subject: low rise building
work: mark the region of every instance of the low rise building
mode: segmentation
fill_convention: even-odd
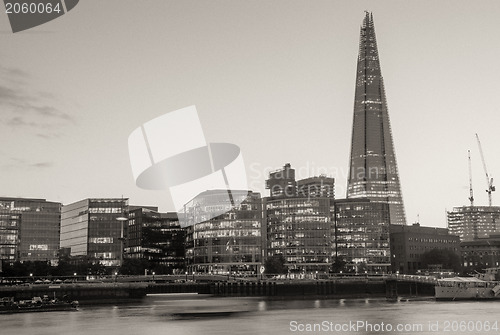
[[[159,213],[156,208],[146,207],[130,208],[128,215],[127,230],[125,248],[125,257],[127,258],[147,260],[150,264],[151,268],[160,273],[172,274],[179,273],[183,273],[185,268],[185,252],[184,248],[185,240],[185,229],[181,228],[178,218],[176,213]]]
[[[447,250],[459,255],[460,240],[458,236],[450,234],[447,228],[440,228],[420,226],[420,224],[416,223],[410,226],[396,225],[390,225],[390,235],[391,257],[392,268],[393,272],[398,272],[404,274],[414,274],[421,270],[428,268],[423,262],[422,257],[425,253],[434,249],[443,250]]]
[[[390,256],[389,233],[389,224],[390,220],[389,207],[387,203],[377,202],[373,202],[365,198],[356,198],[352,199],[340,199],[335,201],[335,258],[345,261],[347,272],[380,274],[389,272],[391,263]]]
[[[0,200],[0,260],[10,264],[16,261],[50,261],[55,263],[58,258],[61,206],[59,202],[51,202],[44,199],[18,198],[12,198],[2,197]]]
[[[464,269],[467,272],[480,271],[488,268],[500,266],[500,234],[493,234],[486,238],[479,238],[473,241],[467,241],[460,243],[460,251]]]
[[[128,199],[118,198],[94,198],[90,199],[85,199],[62,207],[60,244],[61,248],[70,248],[72,257],[88,258],[109,268],[116,268],[121,266],[123,258],[124,238],[126,231],[126,226],[128,207]]]
[[[231,191],[231,196],[227,198],[227,190],[210,190],[202,193],[185,206],[184,220],[187,224],[186,231],[186,260],[189,273],[209,273],[256,274],[263,262],[262,205],[260,194],[250,191]],[[213,212],[221,214],[213,217]]]

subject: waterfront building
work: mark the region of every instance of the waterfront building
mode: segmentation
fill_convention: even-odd
[[[16,198],[0,197],[0,260],[8,263],[12,263],[16,261],[47,261],[56,262],[58,257],[61,204],[57,202],[51,202],[44,199]]]
[[[398,272],[404,274],[415,274],[419,270],[423,270],[427,268],[422,261],[422,255],[434,249],[443,250],[449,250],[458,255],[460,254],[460,241],[459,236],[451,235],[447,228],[440,228],[420,226],[420,224],[416,223],[410,226],[390,225],[390,232],[391,260],[393,272]]]
[[[390,271],[391,262],[390,257],[389,225],[390,219],[390,215],[389,204],[381,202],[374,202],[369,199],[340,199],[335,201],[335,258],[346,262],[346,267],[348,272],[359,273],[386,273]]]
[[[394,147],[383,80],[381,72],[379,57],[372,14],[366,12],[361,29],[360,36],[355,95],[350,163],[347,194],[347,198],[367,198],[374,202],[389,203],[390,223],[405,225],[406,220]]]
[[[462,242],[468,241],[472,241],[479,238],[486,238],[491,234],[500,233],[500,206],[463,206],[461,207],[454,207],[452,211],[447,211],[447,218],[448,228],[451,234],[459,236]]]
[[[331,210],[333,199],[325,197],[309,197],[279,198],[269,197],[264,200],[264,217],[267,228],[267,248],[266,253],[267,257],[282,255],[290,273],[296,275],[304,275],[316,272],[327,272],[333,260],[334,230],[333,216]]]
[[[262,205],[260,193],[249,191],[231,191],[228,198],[228,190],[211,190],[200,194],[185,206],[184,219],[187,223],[186,234],[186,256],[187,268],[190,273],[256,274],[263,262],[262,245]],[[213,212],[220,213],[214,217]]]
[[[157,207],[142,207],[130,206],[128,215],[127,230],[125,248],[125,257],[127,258],[147,260],[156,271],[170,274],[183,272],[185,265],[185,253],[184,249],[185,237],[185,229],[181,228],[178,218],[176,213],[159,213]]]
[[[314,198],[323,197],[330,198],[334,198],[335,194],[334,188],[335,184],[335,179],[324,175],[317,176],[311,177],[297,181],[297,195],[300,197]]]
[[[264,252],[266,257],[283,256],[287,269],[292,276],[302,276],[317,272],[328,272],[332,261],[333,249],[333,217],[331,209],[334,195],[334,179],[325,176],[313,177],[296,181],[294,171],[289,164],[285,164],[283,169],[270,173],[266,185],[270,192],[270,197],[264,199],[263,204],[266,242]],[[285,187],[289,187],[290,192],[281,192]]]
[[[491,234],[489,237],[479,238],[473,241],[465,241],[460,244],[460,251],[464,269],[467,272],[481,271],[487,268],[496,267],[500,267],[500,234]]]
[[[107,267],[116,268],[122,264],[124,235],[126,232],[126,227],[125,223],[127,219],[128,205],[128,199],[120,198],[93,198],[82,200],[62,207],[61,218],[61,227],[60,244],[61,248],[71,248],[71,257],[87,257]]]
[[[297,194],[297,183],[295,179],[295,170],[291,168],[290,163],[286,163],[282,169],[279,169],[270,173],[269,178],[266,182],[266,189],[269,189],[271,197],[295,197]]]

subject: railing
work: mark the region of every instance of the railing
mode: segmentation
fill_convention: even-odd
[[[390,274],[392,275],[387,275],[386,279],[394,279],[400,281],[409,281],[413,282],[430,283],[435,283],[437,282],[437,278],[432,276],[416,275],[395,274]]]

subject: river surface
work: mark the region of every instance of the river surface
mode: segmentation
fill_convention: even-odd
[[[370,299],[292,300],[271,300],[236,298],[217,298],[198,296],[173,297],[168,295],[154,295],[145,297],[142,301],[118,305],[82,306],[78,311],[16,314],[12,315],[0,315],[0,335],[68,335],[72,334],[93,335],[115,335],[142,334],[146,335],[205,334],[388,334],[500,334],[500,301],[476,302],[438,302],[431,300],[425,300],[389,302],[382,298]],[[229,311],[247,311],[226,316],[196,317],[176,316],[175,313],[199,313],[204,316],[206,311],[217,311],[224,312]]]

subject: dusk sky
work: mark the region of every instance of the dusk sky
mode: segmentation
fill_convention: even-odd
[[[234,1],[177,1],[83,0],[69,13],[44,25],[15,34],[11,32],[6,14],[0,14],[0,156],[0,196],[41,198],[66,204],[90,197],[129,197],[130,204],[158,206],[162,211],[173,210],[168,191],[144,191],[135,185],[130,166],[127,143],[129,134],[142,124],[165,113],[196,104],[207,142],[232,142],[241,148],[251,189],[267,195],[264,185],[267,174],[289,162],[300,178],[326,173],[336,178],[336,198],[345,198],[350,146],[359,33],[365,10],[373,12],[381,65],[408,223],[416,221],[419,214],[421,225],[446,227],[445,209],[469,204],[467,150],[471,149],[474,191],[477,205],[487,205],[486,181],[475,137],[479,133],[490,174],[500,182],[500,157],[496,146],[499,142],[500,108],[496,100],[500,89],[500,44],[497,38],[500,1]],[[493,193],[493,204],[500,205],[500,194]]]

